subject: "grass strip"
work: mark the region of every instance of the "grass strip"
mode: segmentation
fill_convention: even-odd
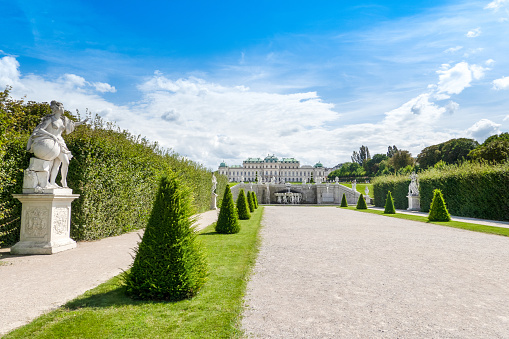
[[[204,229],[198,237],[205,247],[209,264],[209,274],[207,282],[197,296],[190,300],[175,302],[158,302],[133,300],[125,296],[119,275],[93,289],[58,309],[42,316],[30,323],[7,334],[4,338],[240,338],[243,334],[239,324],[243,306],[243,299],[250,272],[255,261],[259,245],[259,232],[263,210],[262,206],[252,214],[251,220],[241,221],[241,230],[238,234],[224,235],[215,232],[213,224]]]
[[[359,210],[354,206],[350,206],[345,209],[358,211],[360,212],[376,214],[384,216],[402,219],[422,222],[444,226],[462,229],[484,233],[499,235],[504,236],[509,236],[509,228],[505,228],[485,225],[458,221],[440,222],[432,222],[428,221],[428,217],[419,215],[398,213],[394,214],[384,214],[383,210],[368,209],[366,210]]]

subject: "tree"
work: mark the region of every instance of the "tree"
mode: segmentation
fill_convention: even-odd
[[[360,165],[363,166],[367,160],[371,159],[371,158],[368,147],[363,145],[359,148],[359,152],[353,151],[353,153],[351,157],[352,162]]]
[[[392,146],[388,146],[387,157],[392,158],[393,155],[398,152],[398,148],[394,145],[391,147]]]
[[[313,172],[311,172],[310,184],[314,184],[315,183],[314,178]]]
[[[356,209],[367,209],[367,205],[365,200],[363,196],[363,194],[360,194],[357,204]]]
[[[468,158],[469,152],[479,146],[478,142],[473,139],[461,138],[452,139],[440,144],[429,146],[422,150],[417,157],[417,161],[422,169],[433,167],[437,162],[442,161],[448,164],[454,164]]]
[[[414,164],[414,160],[409,152],[410,151],[402,150],[398,150],[397,152],[393,154],[389,161],[390,164],[396,171],[400,169],[410,165],[413,166]]]
[[[509,133],[503,133],[499,135],[493,135],[486,139],[484,143],[469,153],[469,157],[473,160],[484,160],[495,163],[501,163],[507,161],[509,158]]]
[[[220,212],[216,224],[215,229],[217,233],[228,234],[232,234],[240,232],[240,224],[238,220],[238,216],[233,199],[233,197],[228,184],[226,187],[221,205]]]
[[[430,208],[428,219],[430,221],[437,221],[441,222],[450,221],[451,219],[450,215],[447,209],[441,190],[435,189],[433,193],[433,196]]]
[[[389,157],[384,154],[375,154],[373,157],[366,162],[366,166],[364,167],[368,175],[375,175],[380,169],[382,161],[389,159],[387,158]]]
[[[340,207],[348,207],[348,204],[345,193],[343,193],[343,194]]]
[[[388,191],[384,210],[384,214],[395,214],[396,212],[394,204],[394,199],[393,201],[392,195],[390,191]]]
[[[253,200],[252,191],[248,191],[247,194],[247,201],[249,208],[249,210],[251,213],[254,212],[255,208]]]
[[[249,211],[250,209],[243,189],[240,189],[237,199],[236,203],[237,207],[238,216],[240,220],[246,220],[250,219],[251,216]]]
[[[192,216],[194,212],[191,206],[191,192],[181,184],[174,175],[162,178],[152,211],[142,239],[136,251],[136,255],[130,271],[124,274],[124,284],[126,288],[126,293],[132,297],[142,299],[175,301],[190,298],[196,295],[205,282],[207,269],[204,253],[196,238],[197,234],[193,228],[195,220]]]

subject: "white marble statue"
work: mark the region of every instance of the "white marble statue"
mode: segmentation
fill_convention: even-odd
[[[354,179],[351,184],[352,186],[352,190],[356,191],[356,185],[357,183],[355,179]]]
[[[366,186],[364,192],[365,190],[365,195],[368,196],[369,194],[369,190],[368,186]]]
[[[271,180],[271,184],[275,184],[276,180],[274,176],[272,176]]]
[[[212,176],[212,193],[215,193],[216,191],[217,184],[217,180],[214,174]]]
[[[418,179],[416,173],[414,172],[412,172],[411,176],[410,174],[411,184],[410,182],[408,194],[410,196],[419,196],[419,185],[417,179]]]
[[[27,151],[34,153],[35,157],[42,160],[51,162],[48,188],[56,188],[60,187],[55,182],[60,167],[62,187],[67,187],[67,181],[66,181],[69,163],[72,155],[68,149],[62,136],[62,132],[70,133],[74,131],[75,127],[84,123],[89,119],[79,122],[75,122],[64,116],[64,107],[60,102],[52,101],[50,105],[53,113],[42,118],[41,123],[35,128],[28,141],[27,147]]]

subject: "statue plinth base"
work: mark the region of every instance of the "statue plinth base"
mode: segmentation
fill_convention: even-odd
[[[409,195],[408,197],[407,195],[408,201],[408,206],[407,210],[414,211],[419,211],[421,210],[420,205],[420,196],[413,196]]]
[[[211,202],[211,210],[217,210],[217,197],[218,195],[216,193],[212,193]]]
[[[72,194],[72,190],[67,188],[54,188],[52,189],[44,189],[44,193],[26,193],[24,188],[24,194],[14,194],[12,195],[22,203],[22,209],[20,241],[11,248],[11,254],[51,254],[71,249],[76,247],[76,242],[70,238],[71,202],[80,196],[77,194]]]

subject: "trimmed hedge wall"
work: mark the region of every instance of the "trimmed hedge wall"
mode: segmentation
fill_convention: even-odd
[[[136,137],[125,131],[121,131],[111,124],[105,124],[98,116],[86,126],[79,126],[72,134],[63,136],[73,156],[69,166],[68,185],[81,197],[72,203],[71,236],[74,240],[92,240],[120,234],[145,227],[158,189],[158,181],[161,176],[173,171],[192,192],[193,206],[196,212],[202,212],[210,209],[212,181],[212,172],[201,165],[168,151],[160,149],[156,144],[150,143],[144,138]],[[25,151],[26,144],[30,132],[23,131],[16,134],[8,141],[0,145],[0,247],[8,247],[19,241],[19,231],[21,220],[21,203],[11,195],[22,192],[23,171],[27,168],[31,154]],[[216,174],[217,182],[217,194],[222,195],[227,184],[227,177]]]
[[[443,195],[449,211],[451,215],[496,220],[509,220],[509,163],[494,165],[483,163],[466,163],[458,165],[450,165],[442,169],[430,169],[419,173],[419,186],[421,211],[428,213],[433,196],[433,189],[440,189]],[[406,209],[408,204],[406,196],[408,192],[409,178],[402,176],[390,176],[386,177],[380,177],[373,180],[375,200],[375,206],[384,207],[383,199],[389,190],[392,192],[396,208],[401,209]]]

